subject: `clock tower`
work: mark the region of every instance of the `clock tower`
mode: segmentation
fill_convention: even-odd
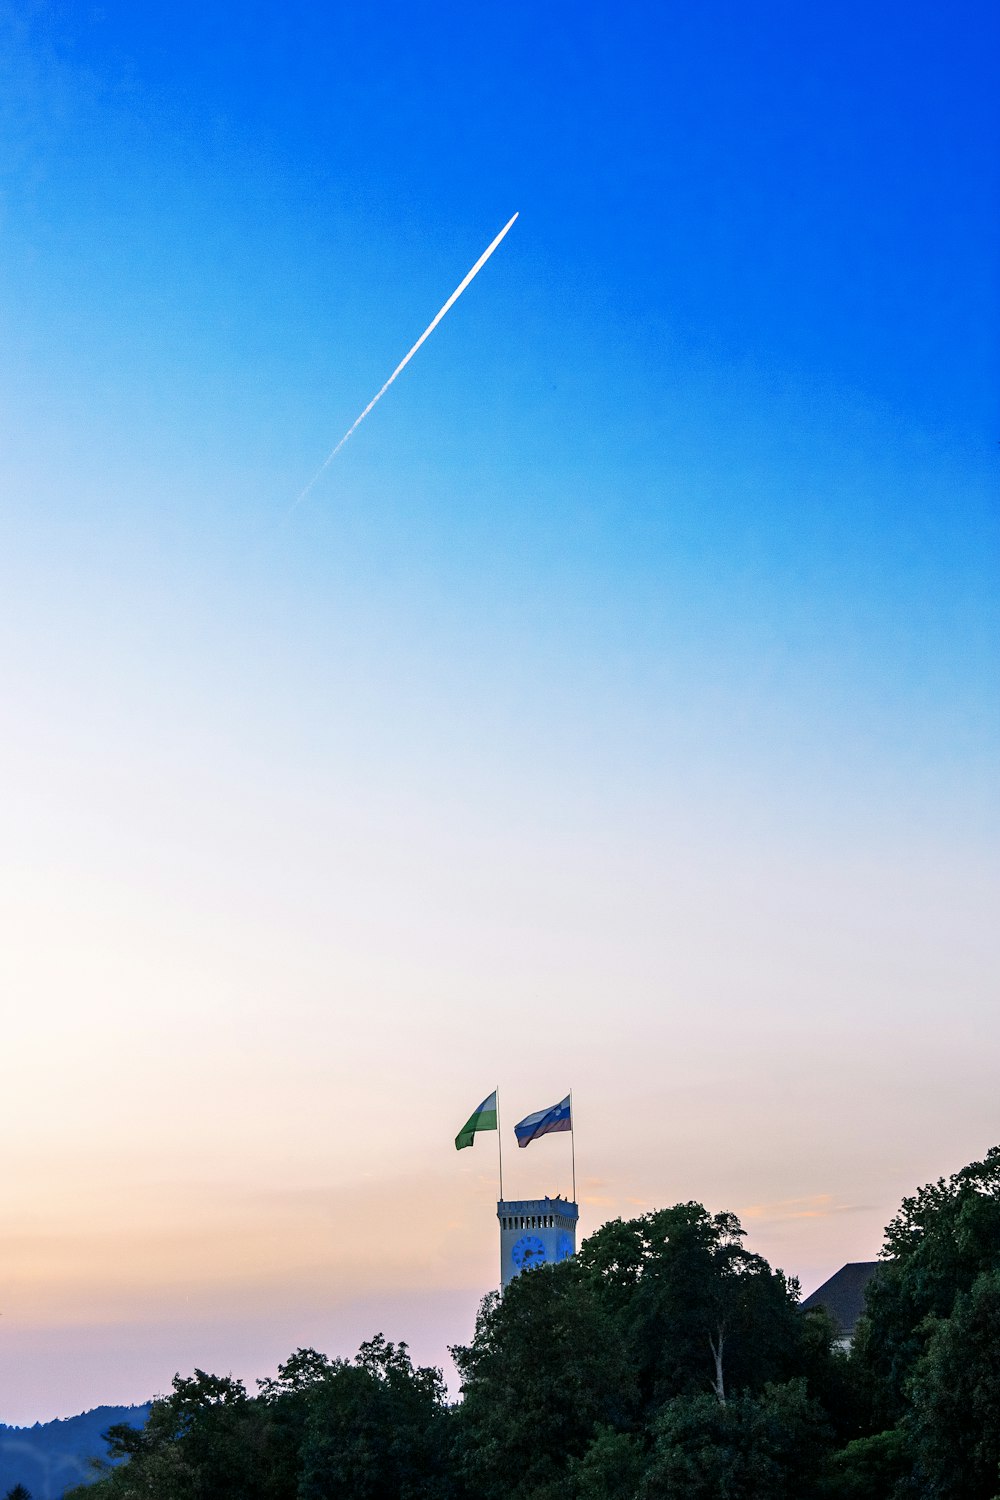
[[[575,1253],[578,1205],[561,1197],[547,1198],[539,1200],[498,1201],[497,1212],[500,1227],[502,1288],[506,1288],[515,1276],[527,1269],[564,1260]]]

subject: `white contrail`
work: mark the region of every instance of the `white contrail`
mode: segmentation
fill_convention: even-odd
[[[289,514],[301,503],[336,455],[345,445],[364,419],[368,415],[485,264],[511,228],[518,216],[517,211],[494,239],[446,301],[417,341],[397,366],[384,384],[332,450],[290,507]]]

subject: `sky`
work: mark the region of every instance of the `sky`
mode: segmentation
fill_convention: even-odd
[[[3,1022],[0,1421],[22,1423],[149,1396],[197,1366],[254,1380],[301,1344],[344,1355],[378,1330],[442,1365],[498,1276],[496,1136],[456,1155],[454,1133],[499,1083],[508,1197],[570,1191],[568,1138],[515,1148],[512,1123],[574,1090],[581,1230],[689,1198],[741,1214],[750,1245],[812,1289],[847,1260],[874,1258],[900,1197],[997,1143],[998,390],[996,11],[986,4],[531,5],[76,4],[39,1],[0,9],[0,992]],[[520,216],[495,255],[297,509],[294,498],[512,213]]]

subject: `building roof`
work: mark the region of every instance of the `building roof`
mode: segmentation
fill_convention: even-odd
[[[864,1310],[865,1294],[868,1285],[881,1266],[881,1261],[847,1263],[815,1291],[802,1301],[801,1307],[807,1311],[821,1306],[830,1316],[842,1337],[852,1337],[859,1318]]]

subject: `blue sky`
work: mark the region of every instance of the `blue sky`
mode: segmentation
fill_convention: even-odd
[[[4,1230],[27,1257],[4,1304],[13,1343],[0,1397],[25,1417],[146,1395],[186,1362],[243,1361],[251,1375],[297,1342],[365,1335],[380,1306],[435,1308],[404,1333],[430,1358],[461,1336],[494,1263],[489,1177],[438,1152],[498,1077],[528,1111],[574,1087],[591,1125],[582,1153],[586,1222],[691,1195],[747,1214],[758,1247],[813,1284],[842,1260],[872,1255],[900,1193],[983,1152],[995,1136],[996,1025],[991,1016],[997,756],[997,20],[989,6],[532,8],[37,6],[4,19],[0,644],[4,666],[6,990],[15,997],[20,1071],[2,1108],[29,1129]],[[381,1251],[360,1270],[350,1247],[378,1186],[439,1205],[452,1237]],[[293,498],[513,211],[521,217],[491,261],[293,516]],[[249,1182],[315,1257],[283,1259],[250,1225]],[[78,1193],[81,1165],[129,1274],[112,1288]],[[351,1132],[404,1094],[416,1124],[405,1142]],[[131,1208],[118,1190],[124,1152],[141,1192]],[[329,1198],[329,1233],[309,1216]]]

